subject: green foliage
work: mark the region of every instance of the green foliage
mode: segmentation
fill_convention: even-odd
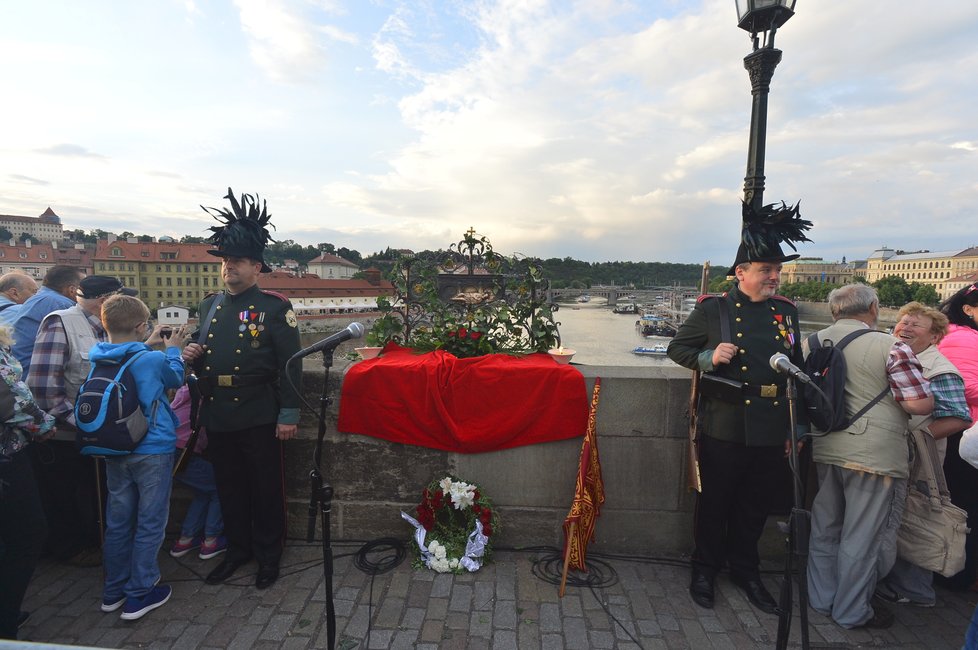
[[[826,301],[828,294],[834,289],[842,285],[834,283],[830,283],[817,281],[808,281],[800,283],[789,283],[781,286],[779,293],[793,300],[801,300],[817,302],[822,302]]]
[[[6,228],[0,227],[0,241],[6,242],[14,237],[13,233]]]
[[[911,299],[930,306],[937,306],[940,301],[939,296],[932,285],[926,285],[915,282],[910,284]]]
[[[724,276],[718,276],[711,279],[708,286],[709,290],[709,293],[717,294],[729,291],[734,286],[734,280],[731,278],[729,279]]]
[[[481,261],[487,273],[499,275],[504,295],[485,302],[463,303],[442,300],[439,294],[438,274],[452,258],[449,253],[397,258],[389,275],[398,297],[394,302],[383,298],[378,301],[378,308],[382,315],[374,324],[367,336],[369,345],[382,346],[391,341],[422,351],[443,350],[461,358],[494,353],[522,354],[545,351],[559,345],[560,337],[551,306],[546,303],[541,290],[546,284],[540,267],[531,260],[502,256],[495,253],[485,237],[478,238],[467,232],[459,248],[476,247],[482,250]]]
[[[899,276],[886,276],[871,285],[877,290],[879,300],[881,305],[891,307],[899,307],[912,300],[912,293],[910,288],[905,279]]]

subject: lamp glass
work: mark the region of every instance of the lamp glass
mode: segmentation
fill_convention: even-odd
[[[784,18],[778,21],[778,26],[784,22],[793,14],[796,0],[735,0],[739,25],[743,28],[753,28],[756,20],[758,26],[770,20],[767,16],[782,9],[788,10],[784,13]]]

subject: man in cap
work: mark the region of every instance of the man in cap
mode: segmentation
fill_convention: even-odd
[[[768,362],[773,354],[783,353],[800,366],[802,359],[797,310],[792,302],[778,295],[782,262],[799,257],[782,253],[780,242],[809,241],[803,234],[812,224],[799,218],[797,207],[766,205],[758,214],[745,202],[742,241],[729,274],[737,277],[733,289],[721,296],[703,296],[668,346],[668,356],[679,365],[702,372],[700,384],[699,419],[703,429],[698,438],[702,491],[697,497],[694,519],[694,546],[690,595],[699,606],[712,609],[715,600],[714,581],[725,564],[729,566],[731,578],[756,608],[774,614],[778,605],[760,580],[757,544],[784,480],[790,441],[788,402],[785,398],[786,377],[776,372]],[[722,387],[714,378],[729,381]]]
[[[203,208],[223,224],[210,228],[215,233],[210,240],[217,247],[208,253],[222,258],[222,275],[226,290],[206,297],[200,305],[201,328],[196,341],[184,349],[184,360],[193,365],[203,397],[199,420],[208,432],[208,451],[213,463],[229,546],[223,560],[206,578],[208,584],[218,584],[230,578],[238,568],[254,557],[258,563],[256,588],[265,589],[277,581],[286,525],[282,464],[282,441],[292,438],[297,432],[301,364],[293,364],[287,378],[286,363],[301,348],[296,318],[289,299],[279,294],[261,290],[257,284],[260,273],[271,271],[263,260],[263,251],[270,237],[265,227],[269,222],[266,206],[255,196],[242,194],[240,204],[229,187],[227,197],[232,209]]]
[[[39,486],[50,526],[49,545],[51,552],[60,559],[69,559],[84,550],[97,548],[100,536],[97,526],[97,502],[93,480],[95,459],[79,455],[74,446],[76,430],[73,410],[79,389],[91,369],[88,354],[94,344],[108,340],[101,322],[101,305],[107,298],[118,293],[134,296],[139,292],[125,286],[115,277],[92,275],[80,279],[75,297],[77,302],[74,306],[53,311],[44,317],[38,329],[26,381],[40,407],[57,419],[57,434],[45,444],[51,455],[37,464]],[[80,564],[95,563],[96,557],[75,560]]]
[[[38,291],[37,283],[31,276],[19,271],[13,271],[0,276],[0,325],[12,325],[23,304]]]

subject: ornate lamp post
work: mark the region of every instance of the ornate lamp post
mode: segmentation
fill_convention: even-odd
[[[744,200],[757,212],[763,206],[764,176],[768,98],[770,83],[777,65],[781,61],[782,52],[773,47],[776,30],[794,15],[795,0],[735,0],[738,14],[738,26],[752,34],[753,52],[744,58],[744,65],[750,76],[753,96],[747,165],[744,188]]]

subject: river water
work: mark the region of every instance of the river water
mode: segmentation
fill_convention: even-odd
[[[623,366],[676,365],[667,357],[635,355],[631,351],[638,346],[652,346],[658,343],[668,345],[669,339],[661,337],[645,337],[635,328],[639,315],[615,314],[603,299],[594,299],[588,303],[562,303],[555,317],[558,323],[563,347],[577,350],[572,362],[581,364]]]
[[[661,337],[645,337],[635,328],[639,315],[614,314],[604,299],[596,298],[587,303],[561,303],[555,317],[560,324],[559,329],[563,347],[577,350],[572,362],[591,365],[636,366],[678,366],[665,356],[649,356],[632,354],[632,350],[640,345],[650,347],[659,343],[668,345],[670,339]],[[827,323],[810,322],[802,320],[802,337],[827,325]]]

